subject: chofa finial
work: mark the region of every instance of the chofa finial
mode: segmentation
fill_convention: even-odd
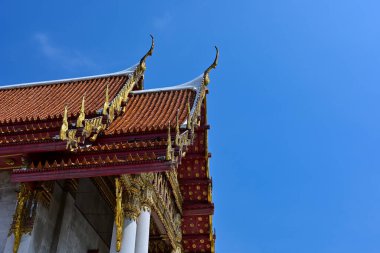
[[[105,100],[103,108],[103,115],[107,115],[108,114],[109,102],[109,84],[107,83],[106,87],[105,96]]]
[[[65,106],[64,111],[62,123],[60,133],[60,139],[62,140],[66,140],[67,138],[68,125],[67,106]]]
[[[216,45],[215,47],[216,51],[216,55],[214,60],[212,64],[204,71],[204,84],[207,85],[210,81],[209,76],[209,71],[210,73],[211,69],[215,69],[218,63],[219,53],[218,47]]]
[[[168,124],[167,141],[167,145],[166,156],[166,160],[168,161],[172,160],[172,149],[171,136],[171,132],[170,127],[171,129],[170,120]]]
[[[140,62],[140,66],[143,71],[144,69],[145,71],[146,67],[145,61],[147,57],[152,55],[154,48],[154,37],[151,35],[150,34],[151,40],[151,46],[148,52],[141,58]]]
[[[191,129],[191,109],[189,99],[187,101],[187,106],[186,104],[187,108],[187,129]]]
[[[81,107],[79,115],[77,121],[76,127],[83,127],[83,122],[85,119],[85,94],[82,99]]]

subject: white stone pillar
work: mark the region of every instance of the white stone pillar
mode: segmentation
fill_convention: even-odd
[[[4,253],[13,252],[14,238],[14,234],[12,233],[7,239],[4,249],[5,250],[1,253]]]
[[[137,224],[135,220],[127,218],[124,219],[123,227],[121,248],[119,252],[117,252],[116,245],[116,226],[115,223],[113,227],[113,231],[110,248],[110,253],[133,253],[135,252],[136,232]]]
[[[148,253],[149,240],[149,236],[150,218],[151,212],[149,208],[143,208],[138,218],[137,223],[136,244],[135,253]]]
[[[123,232],[122,243],[120,252],[123,253],[133,253],[135,252],[136,232],[137,225],[136,221],[132,219],[126,218],[124,221],[123,228]]]
[[[113,253],[117,253],[116,248],[116,225],[114,222],[112,236],[111,240],[110,251],[108,252]]]
[[[31,235],[29,234],[23,234],[20,240],[20,242],[19,247],[17,252],[20,253],[28,253],[29,251],[31,240]],[[6,244],[5,246],[4,253],[9,253],[13,252],[14,242],[14,234],[12,234],[8,239]]]

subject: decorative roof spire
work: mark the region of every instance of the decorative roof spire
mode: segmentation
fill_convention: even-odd
[[[147,57],[152,55],[154,48],[154,38],[151,34],[150,36],[152,41],[151,42],[151,46],[148,52],[142,57],[140,61],[140,65],[139,65],[142,71],[145,71],[146,67],[145,61]]]
[[[171,135],[170,126],[170,122],[169,120],[168,127],[167,144],[166,156],[166,160],[169,161],[172,159],[172,150]]]
[[[209,71],[210,73],[211,69],[215,69],[218,63],[219,53],[218,47],[215,46],[216,51],[216,55],[214,61],[204,72],[204,84],[207,85],[210,81],[209,76]]]
[[[176,118],[176,130],[175,128],[176,132],[175,141],[175,145],[178,146],[179,144],[180,131],[179,124],[179,109],[177,109]]]
[[[65,107],[63,117],[63,119],[60,132],[60,139],[62,140],[66,140],[67,138],[68,124],[67,107],[66,105]]]
[[[85,119],[85,94],[82,99],[82,102],[79,116],[78,117],[76,126],[77,128],[79,127],[83,127],[83,122]]]
[[[109,85],[107,82],[106,89],[106,93],[105,100],[103,108],[103,115],[107,115],[107,111],[109,107]]]
[[[191,112],[190,103],[188,99],[187,104],[187,114],[188,112],[187,121],[187,129],[190,129],[191,127]]]

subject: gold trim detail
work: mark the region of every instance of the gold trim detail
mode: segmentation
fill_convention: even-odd
[[[151,35],[152,41],[151,46],[149,50],[141,59],[138,65],[132,74],[128,74],[128,79],[124,85],[110,103],[109,98],[109,88],[107,83],[104,106],[100,110],[102,115],[89,119],[85,119],[85,113],[84,106],[85,96],[82,100],[82,106],[77,120],[76,129],[72,129],[68,130],[67,113],[67,109],[65,108],[66,115],[64,118],[59,137],[62,140],[67,140],[67,148],[71,151],[77,151],[80,144],[85,144],[85,140],[88,139],[92,142],[96,141],[98,135],[103,131],[119,116],[125,111],[125,106],[127,102],[129,94],[142,78],[146,69],[146,61],[147,57],[152,55],[154,47],[154,39]]]
[[[63,120],[60,131],[60,138],[61,140],[65,140],[67,139],[68,123],[67,110],[67,106],[65,106],[63,117]]]
[[[172,152],[173,152],[172,147],[171,137],[170,120],[168,124],[167,137],[167,144],[166,155],[166,159],[167,161],[171,161],[173,157]]]
[[[123,209],[122,204],[122,194],[123,190],[119,178],[115,178],[115,190],[116,196],[115,215],[116,235],[116,249],[118,253],[121,250],[122,234],[123,225],[124,221]]]
[[[22,235],[31,232],[33,228],[33,224],[36,212],[37,205],[37,201],[39,193],[35,190],[31,190],[26,184],[22,183],[20,185],[19,191],[17,195],[17,204],[15,212],[13,216],[13,222],[9,234],[13,233],[14,235],[13,249],[13,253],[17,253],[20,245]]]
[[[16,253],[18,250],[23,233],[24,234],[31,233],[34,225],[34,221],[36,214],[37,205],[40,203],[45,207],[49,207],[54,186],[54,181],[47,181],[40,184],[38,183],[33,186],[34,189],[30,188],[31,186],[21,183],[19,187],[19,191],[17,197],[17,204],[10,230],[8,236],[10,236],[13,232],[14,238],[13,252]]]
[[[211,69],[215,69],[218,63],[219,53],[218,47],[216,45],[215,47],[216,51],[216,55],[214,60],[212,64],[204,71],[204,85],[206,85],[207,86],[210,81],[209,76],[209,71],[210,73]]]
[[[77,119],[76,127],[78,128],[82,128],[84,126],[83,123],[85,119],[85,96],[83,96],[81,106],[79,115]]]
[[[141,210],[149,211],[152,210],[156,213],[163,225],[167,233],[169,241],[173,248],[179,248],[181,251],[181,243],[182,237],[181,224],[182,202],[178,202],[179,199],[175,199],[180,195],[179,185],[175,174],[165,173],[144,173],[136,175],[125,174],[121,176],[124,190],[130,197],[123,200],[125,213],[124,216],[132,219],[137,218]],[[172,190],[174,186],[176,190]],[[173,180],[177,181],[176,184]]]
[[[20,188],[20,190],[17,196],[17,205],[15,214],[14,219],[14,236],[13,253],[17,253],[18,249],[19,248],[22,234],[22,218],[25,212],[25,203],[27,199],[30,195],[30,191],[27,190],[25,185],[21,183]]]
[[[213,69],[215,69],[218,63],[219,55],[219,49],[215,46],[216,51],[216,55],[214,60],[212,64],[205,70],[203,76],[202,83],[196,97],[194,102],[192,111],[188,113],[187,125],[187,129],[191,131],[191,138],[193,141],[194,135],[194,131],[195,125],[200,125],[200,117],[202,105],[203,102],[206,94],[206,87],[210,81],[209,76],[209,72]]]
[[[107,116],[105,115],[107,115],[107,111],[109,107],[109,85],[107,82],[106,91],[105,100],[103,108],[103,115]]]
[[[146,62],[145,64],[146,59],[148,56],[152,56],[154,48],[154,37],[151,35],[150,34],[151,40],[151,46],[148,52],[141,58],[139,66],[140,70],[141,71],[145,71],[146,69]]]

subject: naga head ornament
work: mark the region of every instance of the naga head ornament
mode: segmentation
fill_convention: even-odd
[[[203,79],[204,77],[204,83],[206,86],[210,82],[209,75],[209,71],[210,73],[211,69],[215,69],[218,63],[219,53],[218,47],[216,45],[215,47],[216,51],[216,55],[214,60],[213,62],[204,72]]]
[[[77,119],[77,123],[76,126],[79,127],[83,127],[84,125],[83,126],[83,122],[85,119],[85,94],[82,99],[82,101],[79,115]]]
[[[107,115],[109,106],[109,85],[107,82],[105,96],[105,100],[103,108],[103,115]]]
[[[67,138],[68,125],[67,106],[65,106],[63,117],[60,133],[60,139],[62,140],[66,140]]]
[[[148,52],[141,58],[140,63],[139,65],[143,72],[144,70],[145,72],[146,66],[145,62],[147,57],[152,55],[154,48],[154,37],[151,35],[150,34],[151,40],[151,46]]]

